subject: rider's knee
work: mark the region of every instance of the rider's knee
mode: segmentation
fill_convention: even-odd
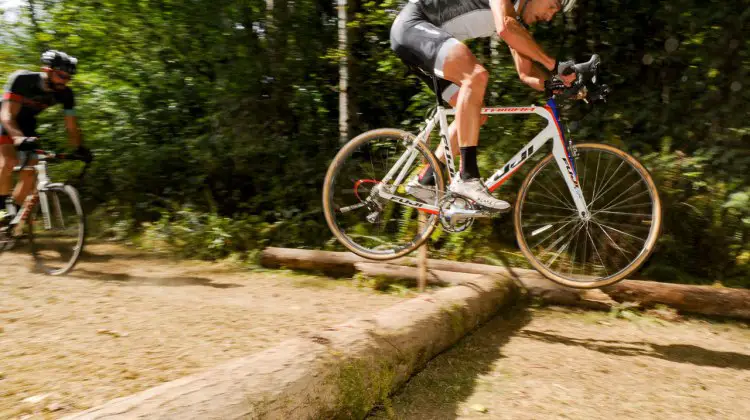
[[[464,84],[471,86],[472,90],[479,92],[479,91],[483,92],[487,85],[489,80],[489,72],[482,66],[476,65],[474,69],[468,76],[464,82]]]

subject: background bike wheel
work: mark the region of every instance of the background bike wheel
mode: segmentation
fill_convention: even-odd
[[[587,221],[580,217],[558,166],[551,154],[538,163],[525,180],[519,192],[514,215],[516,235],[521,250],[532,265],[545,276],[558,283],[575,288],[593,288],[606,286],[621,280],[639,268],[653,250],[660,231],[662,217],[660,200],[655,186],[648,171],[630,155],[613,147],[597,144],[581,144],[576,147],[575,166],[591,218]]]
[[[75,265],[83,249],[85,234],[85,220],[84,215],[77,192],[71,185],[53,187],[41,192],[39,202],[32,211],[28,223],[28,229],[32,252],[38,269],[50,275],[61,275],[70,271]],[[45,196],[49,205],[49,224],[45,223],[42,207],[43,194]]]
[[[324,182],[323,195],[324,214],[329,227],[339,242],[354,253],[367,258],[379,260],[393,259],[405,255],[425,242],[435,227],[437,216],[429,214],[425,223],[420,226],[417,209],[382,198],[367,201],[374,188],[379,188],[380,182],[414,141],[414,136],[404,131],[395,129],[379,129],[364,133],[348,142],[338,153],[330,165]],[[417,154],[407,171],[407,175],[399,186],[392,194],[405,198],[418,201],[406,192],[405,187],[412,176],[416,175],[425,162],[437,167],[437,160],[424,144],[418,143],[415,150]],[[436,178],[438,193],[431,204],[436,206],[444,188],[443,174],[437,173]],[[368,216],[377,216],[375,220],[368,220]],[[395,177],[385,187],[391,186]]]

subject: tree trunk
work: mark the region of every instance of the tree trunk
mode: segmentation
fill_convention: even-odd
[[[338,4],[338,18],[339,56],[339,125],[340,143],[343,144],[348,141],[349,136],[348,127],[349,123],[348,118],[348,57],[349,53],[347,31],[347,23],[348,19],[347,12],[347,0],[337,0]]]

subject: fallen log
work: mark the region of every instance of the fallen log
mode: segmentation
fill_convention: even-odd
[[[617,302],[631,302],[643,307],[649,307],[659,304],[663,304],[685,313],[746,319],[750,319],[750,290],[743,289],[690,285],[634,280],[626,280],[601,290],[586,291],[564,287],[550,281],[534,270],[441,260],[428,259],[428,272],[445,271],[464,273],[508,275],[524,286],[530,295],[545,302],[550,303],[599,309],[607,309]],[[325,272],[331,270],[351,276],[356,270],[355,263],[365,262],[374,263],[351,253],[275,248],[268,248],[262,252],[261,263],[269,267],[278,266],[300,269],[310,269]],[[392,265],[416,266],[416,259],[407,257],[388,261]]]
[[[515,279],[527,292],[531,297],[545,304],[576,306],[599,310],[609,310],[615,302],[599,290],[578,290],[560,286],[535,273],[524,273],[524,275]],[[355,268],[364,275],[375,277],[381,277],[395,281],[405,281],[412,285],[418,281],[418,270],[415,268],[384,263],[355,263]],[[429,284],[443,285],[450,284],[460,284],[473,281],[484,275],[480,274],[428,269],[427,279]],[[375,288],[387,286],[387,281],[376,284]],[[496,273],[492,273],[496,275],[503,275]]]
[[[635,302],[644,307],[652,307],[659,304],[667,305],[681,312],[744,319],[750,319],[750,290],[733,288],[665,283],[646,281],[626,280],[603,289],[611,298],[619,302]]]
[[[419,278],[419,268],[400,265],[365,262],[358,262],[354,264],[356,270],[364,275],[378,279],[386,279],[392,281],[403,281],[412,286],[417,285]],[[455,285],[459,284],[465,281],[474,281],[479,275],[468,273],[459,273],[434,270],[428,270],[426,276],[427,284],[442,286]],[[386,288],[389,283],[381,280],[376,282],[375,289],[381,289]]]
[[[131,396],[121,398],[66,418],[71,419],[105,419],[158,418],[189,419],[230,419],[251,418],[290,419],[362,418],[378,403],[399,387],[413,374],[435,356],[517,299],[518,287],[510,279],[499,276],[481,276],[470,282],[404,301],[371,316],[359,319],[307,336],[288,340],[269,350],[224,364],[216,368],[158,386]]]

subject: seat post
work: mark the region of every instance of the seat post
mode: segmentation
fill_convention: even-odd
[[[436,97],[436,102],[438,106],[439,107],[443,106],[444,102],[441,93],[439,89],[438,77],[434,75],[431,76],[433,83],[434,90]]]

